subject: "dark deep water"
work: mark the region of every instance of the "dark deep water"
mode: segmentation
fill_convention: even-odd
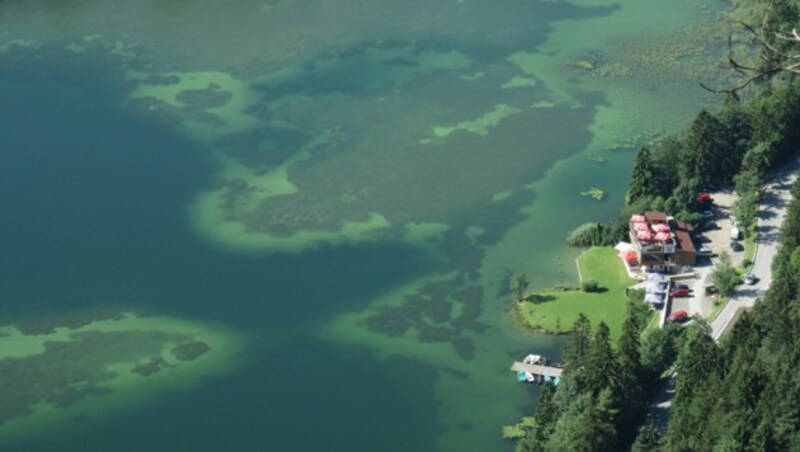
[[[133,301],[138,308],[191,318],[212,318],[248,329],[289,330],[318,316],[328,316],[401,279],[425,271],[425,265],[411,248],[394,246],[329,248],[303,254],[259,257],[238,256],[211,249],[186,232],[184,204],[207,176],[210,166],[193,146],[160,125],[119,112],[114,91],[87,79],[39,78],[32,74],[30,78],[0,81],[0,209],[3,213],[0,233],[4,238],[0,260],[0,280],[6,312],[31,314],[56,307],[60,310],[113,300]],[[295,339],[278,350],[261,349],[257,342],[249,349],[251,364],[244,372],[208,383],[197,393],[171,395],[146,411],[125,415],[99,429],[79,430],[68,438],[47,438],[20,445],[18,450],[64,450],[87,451],[130,450],[430,450],[437,431],[431,369],[408,360],[376,361],[368,350],[337,346],[310,339]],[[314,371],[324,357],[324,376]],[[400,381],[414,381],[413,385],[396,385]]]

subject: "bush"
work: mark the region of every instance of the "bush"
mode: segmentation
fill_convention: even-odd
[[[598,292],[599,290],[599,283],[595,280],[588,280],[581,283],[581,287],[583,291],[589,293],[594,292]]]
[[[567,243],[572,246],[583,246],[604,245],[607,239],[607,229],[603,224],[597,223],[585,223],[570,232],[567,237]]]
[[[747,268],[753,264],[753,262],[749,259],[744,259],[742,263],[742,267],[745,268]]]

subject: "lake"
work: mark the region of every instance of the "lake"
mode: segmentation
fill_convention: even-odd
[[[221,3],[87,0],[56,2],[0,2],[0,285],[0,407],[0,445],[5,450],[195,450],[511,450],[513,444],[500,439],[500,428],[534,409],[538,388],[518,384],[508,369],[512,361],[532,351],[559,358],[562,339],[519,331],[512,318],[508,279],[515,271],[527,272],[533,288],[576,284],[575,258],[581,251],[565,246],[566,233],[583,222],[611,219],[622,204],[635,150],[686,123],[701,108],[719,102],[697,84],[719,78],[715,66],[726,35],[718,24],[723,2],[621,0],[616,2],[525,0],[489,1],[237,0]],[[600,200],[585,195],[594,188],[603,192]]]

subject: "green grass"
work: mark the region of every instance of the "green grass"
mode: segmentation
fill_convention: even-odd
[[[754,235],[750,235],[745,241],[745,249],[744,260],[752,262],[755,254],[756,243],[755,242]]]
[[[550,290],[531,293],[525,302],[516,304],[516,313],[523,324],[530,328],[551,334],[568,333],[580,313],[589,318],[594,328],[602,321],[609,326],[613,342],[619,336],[625,316],[627,304],[625,289],[636,281],[629,278],[622,262],[613,248],[605,247],[592,247],[577,259],[581,280],[596,280],[605,291],[598,293],[586,293],[579,290],[573,290],[562,292]]]
[[[712,310],[707,318],[708,322],[713,321],[719,311],[726,305],[730,298],[731,297],[723,297],[719,295],[718,296],[713,305]]]

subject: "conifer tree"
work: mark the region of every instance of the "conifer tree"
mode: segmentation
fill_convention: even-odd
[[[642,428],[633,445],[632,444],[631,452],[658,452],[660,445],[660,437],[657,429],[652,423],[648,423]]]
[[[690,178],[698,178],[702,184],[716,179],[720,168],[720,159],[724,150],[721,138],[722,132],[722,126],[719,121],[707,111],[703,109],[697,116],[690,127],[685,144],[684,159],[686,172]]]
[[[635,159],[627,197],[627,205],[633,204],[637,201],[651,195],[651,191],[653,178],[653,164],[650,150],[644,146],[638,153]]]
[[[603,389],[610,388],[615,388],[618,382],[619,372],[619,366],[614,351],[611,346],[609,338],[610,334],[608,326],[602,321],[598,326],[586,359],[586,365],[583,371],[582,377],[588,391],[597,396]]]
[[[591,344],[591,324],[587,317],[581,313],[576,320],[567,341],[565,355],[565,372],[568,373],[576,371],[580,369],[584,366],[586,355],[588,354]]]

